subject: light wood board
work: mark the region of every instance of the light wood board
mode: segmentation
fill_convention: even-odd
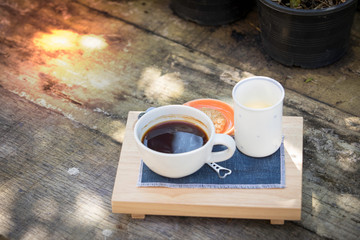
[[[128,116],[125,137],[121,153],[114,186],[112,198],[112,212],[117,213],[130,214],[135,218],[143,218],[147,215],[165,215],[207,217],[232,218],[263,219],[269,219],[274,224],[281,224],[286,220],[301,220],[302,175],[303,123],[303,117],[283,117],[283,124],[285,155],[286,187],[282,189],[198,189],[183,188],[179,189],[155,187],[136,187],[138,181],[140,162],[140,158],[134,138],[133,133],[133,128],[139,112],[130,111]]]

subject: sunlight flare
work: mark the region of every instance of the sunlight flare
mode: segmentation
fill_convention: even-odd
[[[53,30],[52,29],[51,34],[45,33],[40,33],[35,37],[33,41],[36,46],[43,49],[47,51],[66,50],[70,49],[75,47],[77,42],[78,34],[71,31],[65,30]]]
[[[72,31],[68,30],[51,30],[51,33],[38,33],[34,38],[33,42],[37,47],[42,49],[46,51],[69,50],[78,50],[81,48],[87,50],[98,50],[106,48],[108,45],[103,37],[91,34],[89,35],[81,35]]]
[[[106,42],[102,37],[93,35],[85,35],[80,38],[80,42],[81,46],[82,46],[89,49],[102,49],[108,46]]]
[[[170,101],[170,99],[176,98],[180,97],[183,93],[185,88],[184,83],[180,77],[180,73],[176,72],[171,73],[167,73],[162,75],[160,69],[153,67],[147,67],[143,72],[141,78],[138,83],[138,88],[142,90],[145,94],[148,99],[162,103],[166,103]]]

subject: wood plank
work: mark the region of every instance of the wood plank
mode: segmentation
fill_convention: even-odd
[[[15,130],[25,134],[36,128],[38,133],[33,145],[27,145],[20,151],[19,147],[24,143],[23,138],[15,138],[16,154],[9,157],[4,150],[2,140],[0,149],[1,163],[4,159],[11,160],[11,164],[5,165],[3,169],[10,172],[12,168],[18,169],[23,159],[36,159],[37,165],[30,169],[29,175],[24,175],[20,172],[9,176],[9,182],[1,187],[0,196],[2,203],[0,207],[0,234],[4,237],[10,239],[47,239],[51,238],[62,239],[104,239],[106,234],[111,234],[107,239],[142,239],[146,238],[167,239],[171,237],[175,239],[190,239],[195,237],[201,239],[232,239],[239,236],[244,239],[251,239],[255,236],[271,239],[286,239],[290,236],[302,236],[309,239],[321,239],[318,235],[290,222],[286,222],[282,228],[273,228],[267,221],[257,220],[250,221],[235,219],[147,216],[145,220],[140,223],[131,220],[130,216],[111,213],[111,197],[120,148],[111,138],[72,121],[59,114],[32,103],[0,87],[0,101],[6,112],[0,111],[0,119],[12,119],[15,113],[22,120],[10,125],[15,126],[23,124],[20,129]],[[74,167],[80,170],[77,175],[69,175],[68,170]],[[43,164],[48,164],[53,167],[39,172]],[[41,156],[37,157],[37,152],[43,152]],[[34,145],[38,151],[33,153]],[[88,143],[83,147],[81,143]]]
[[[203,27],[182,19],[173,14],[168,7],[170,1],[162,0],[154,1],[148,5],[142,5],[142,1],[115,3],[103,0],[101,5],[96,1],[80,1],[85,5],[102,11],[135,25],[136,27],[150,31],[165,38],[181,44],[215,59],[219,62],[259,75],[271,77],[278,80],[287,88],[326,103],[345,112],[360,116],[360,97],[355,89],[360,89],[360,82],[354,79],[360,79],[359,71],[360,59],[360,28],[357,24],[360,20],[360,12],[356,13],[352,30],[350,48],[347,54],[339,61],[329,66],[314,70],[303,69],[296,67],[291,68],[281,65],[270,58],[264,51],[261,44],[259,23],[256,7],[248,14],[246,18],[220,27]],[[156,14],[162,26],[155,29],[148,26],[154,15],[145,13],[144,11]],[[125,15],[120,11],[121,7],[137,9],[130,15]],[[312,78],[311,82],[304,81]],[[196,40],[191,43],[191,38]]]
[[[145,219],[145,215],[143,214],[131,214],[131,217],[134,219]]]
[[[284,220],[277,220],[273,219],[269,222],[271,222],[271,224],[276,225],[283,225],[284,224]]]
[[[302,176],[302,142],[303,120],[299,117],[283,117],[283,124],[285,153],[286,189],[200,189],[182,188],[178,189],[162,188],[142,188],[136,187],[140,166],[140,158],[133,134],[133,126],[136,121],[139,112],[129,112],[123,147],[119,162],[112,198],[112,208],[115,213],[145,214],[185,216],[242,218],[261,219],[301,220]]]
[[[5,111],[0,111],[0,123],[5,119],[13,123],[11,128],[7,130],[7,134],[0,134],[0,174],[1,178],[0,193],[0,233],[11,239],[17,239],[34,238],[43,239],[55,237],[60,233],[59,239],[68,238],[76,239],[86,235],[98,221],[102,220],[102,214],[106,214],[110,203],[105,199],[110,198],[112,189],[111,179],[115,177],[115,171],[116,157],[120,150],[120,144],[85,127],[71,121],[63,116],[28,102],[0,87],[0,103],[6,103]],[[73,174],[68,173],[71,168],[77,169],[79,173]],[[71,230],[75,227],[82,230],[78,232]],[[94,223],[88,225],[89,221]],[[16,114],[17,118],[12,118]]]

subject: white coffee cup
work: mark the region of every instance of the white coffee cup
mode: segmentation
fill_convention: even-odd
[[[282,115],[283,101],[285,93],[281,84],[275,80],[267,77],[259,76],[247,78],[237,83],[233,88],[232,95],[234,102],[234,113],[235,139],[237,148],[243,153],[252,157],[264,157],[272,154],[278,150],[282,141]]]
[[[175,178],[183,177],[192,174],[201,168],[205,163],[220,162],[231,158],[236,149],[235,141],[229,135],[221,134],[216,134],[214,125],[211,119],[203,112],[195,108],[182,105],[168,105],[153,109],[142,116],[136,123],[134,129],[134,136],[142,159],[147,166],[153,171],[158,174],[166,177]],[[150,149],[142,143],[142,138],[147,131],[157,124],[175,120],[189,122],[202,129],[206,134],[209,140],[201,147],[191,151],[182,153],[164,153]],[[213,146],[216,145],[223,145],[227,147],[227,149],[219,152],[212,152]]]

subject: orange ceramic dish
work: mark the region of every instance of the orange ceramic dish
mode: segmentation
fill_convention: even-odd
[[[226,103],[222,101],[214,99],[197,99],[185,103],[184,105],[190,106],[198,109],[206,113],[212,120],[215,126],[216,132],[217,133],[232,135],[234,134],[234,111],[232,107]]]

